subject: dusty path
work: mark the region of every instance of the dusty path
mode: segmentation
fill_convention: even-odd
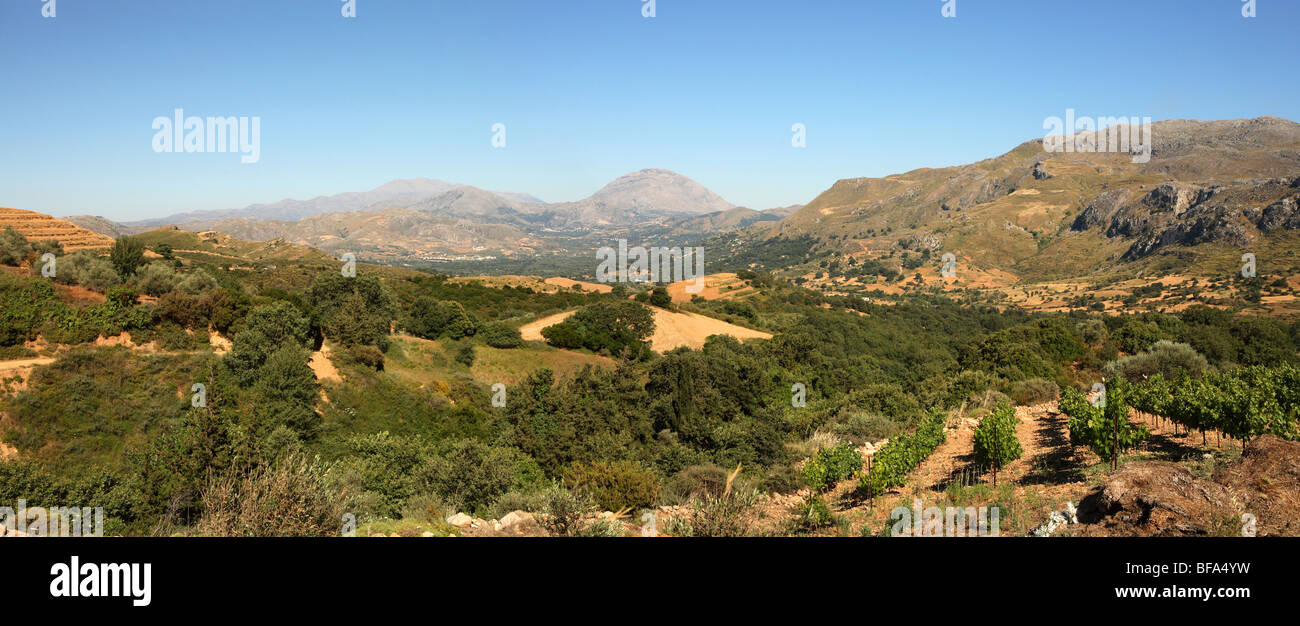
[[[312,353],[309,365],[319,381],[327,381],[338,382],[342,380],[339,372],[329,358],[330,350],[327,344],[322,344],[321,350]]]
[[[34,358],[0,361],[0,372],[4,372],[12,370],[28,369],[53,363],[56,359],[52,357],[38,357]]]

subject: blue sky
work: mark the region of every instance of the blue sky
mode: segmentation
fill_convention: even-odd
[[[943,0],[657,0],[655,18],[643,18],[640,0],[356,0],[357,18],[343,19],[340,0],[56,0],[56,18],[41,17],[42,0],[0,1],[0,204],[61,215],[88,213],[123,220],[368,189],[395,178],[423,176],[561,201],[583,198],[621,174],[648,167],[668,168],[692,177],[734,203],[760,208],[807,202],[838,179],[965,163],[996,155],[1042,133],[1043,120],[1073,107],[1079,115],[1217,119],[1272,115],[1300,121],[1300,82],[1291,77],[1299,51],[1300,1],[1257,0],[1257,18],[1242,18],[1240,0],[1101,0],[1090,2],[1031,0],[957,0],[957,18],[942,18]],[[261,160],[245,166],[235,154],[154,153],[152,121],[180,107],[189,115],[261,117]],[[791,125],[807,126],[807,148],[791,148]],[[506,123],[507,148],[491,147],[491,126]]]

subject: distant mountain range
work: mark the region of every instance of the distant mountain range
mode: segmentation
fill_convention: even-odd
[[[1269,261],[1273,273],[1300,267],[1300,124],[1273,117],[1218,121],[1174,120],[1154,123],[1150,159],[1143,163],[1122,152],[1059,152],[1046,150],[1041,139],[1026,141],[1005,154],[971,164],[888,176],[840,180],[806,205],[759,211],[735,206],[693,180],[668,170],[646,169],[623,176],[577,202],[547,203],[527,194],[494,192],[430,179],[396,180],[369,191],[259,205],[231,211],[197,212],[121,225],[99,218],[77,215],[66,220],[114,237],[170,223],[186,230],[211,230],[256,241],[279,239],[335,253],[350,251],[371,260],[546,254],[585,255],[617,238],[654,245],[710,245],[715,262],[733,267],[772,266],[795,276],[863,275],[861,268],[916,267],[917,258],[934,259],[951,252],[962,266],[979,270],[995,283],[1029,283],[1117,271],[1127,275],[1197,273],[1212,264],[1221,275],[1247,251]]]
[[[529,254],[562,248],[583,236],[630,229],[633,238],[647,232],[684,237],[746,227],[754,223],[779,219],[789,208],[763,212],[735,206],[690,178],[664,169],[647,169],[622,176],[586,198],[575,202],[547,203],[529,194],[497,192],[425,178],[396,180],[369,191],[345,193],[306,200],[289,200],[224,211],[200,211],[120,224],[95,216],[73,216],[65,219],[97,232],[118,236],[172,224],[186,230],[222,232],[238,238],[258,241],[280,239],[333,252],[350,251],[375,259],[476,254]]]

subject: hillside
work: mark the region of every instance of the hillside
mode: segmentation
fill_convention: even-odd
[[[1276,118],[1206,122],[1179,120],[1154,123],[1152,155],[1148,163],[1135,163],[1128,153],[1046,152],[1040,140],[1027,141],[1006,154],[972,164],[938,169],[922,169],[886,177],[841,180],[779,224],[754,226],[744,234],[717,239],[716,246],[740,249],[730,256],[744,264],[765,248],[788,248],[795,253],[782,269],[788,276],[802,276],[820,288],[840,292],[869,291],[890,281],[872,279],[879,265],[906,277],[919,272],[925,279],[904,288],[939,285],[942,290],[965,289],[1001,290],[1002,297],[1011,297],[1010,286],[1034,289],[1053,282],[1071,282],[1069,289],[1129,278],[1177,275],[1224,280],[1239,272],[1243,253],[1255,253],[1265,282],[1300,273],[1300,208],[1300,124]],[[937,281],[941,255],[956,256],[956,280]],[[741,238],[759,241],[759,246],[735,246]],[[1044,288],[1064,300],[1068,291]],[[1230,290],[1216,293],[1230,298]]]
[[[110,247],[113,242],[111,238],[77,225],[69,221],[55,218],[44,214],[24,210],[0,207],[0,231],[10,226],[32,241],[57,240],[66,251],[72,251]]]

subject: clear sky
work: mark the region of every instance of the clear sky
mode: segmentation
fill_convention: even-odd
[[[653,19],[642,17],[642,0],[356,0],[357,18],[343,18],[339,0],[56,0],[56,18],[42,18],[43,0],[0,0],[0,205],[62,215],[87,213],[125,220],[370,189],[392,179],[422,176],[560,201],[581,199],[623,173],[649,167],[672,169],[695,179],[734,203],[761,209],[808,201],[839,179],[966,163],[1003,153],[1022,141],[1043,135],[1043,120],[1073,107],[1079,115],[1217,119],[1273,115],[1299,121],[1300,1],[1257,0],[1257,18],[1242,18],[1241,0],[956,0],[957,17],[942,18],[943,0],[657,0]],[[257,164],[241,164],[238,154],[154,153],[152,121],[179,108],[198,116],[260,116],[262,153]],[[794,123],[807,126],[807,148],[790,146]],[[494,123],[506,124],[506,148],[491,147]]]

